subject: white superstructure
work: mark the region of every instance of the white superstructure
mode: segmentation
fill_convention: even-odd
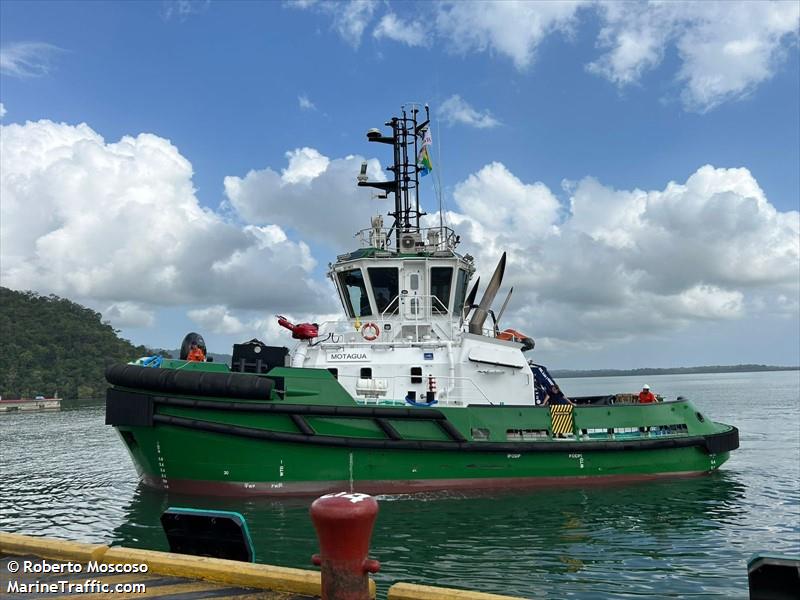
[[[417,162],[419,140],[430,140],[426,133],[429,120],[417,125],[417,107],[385,123],[392,128],[392,136],[384,136],[376,128],[367,133],[368,140],[392,145],[394,150],[393,181],[369,182],[364,166],[357,178],[359,186],[378,188],[395,199],[394,226],[384,229],[382,216],[372,217],[371,227],[358,233],[363,248],[337,257],[328,274],[337,289],[345,314],[344,320],[320,324],[317,337],[300,341],[291,354],[292,367],[327,368],[357,402],[406,405],[429,405],[435,403],[458,406],[473,404],[512,405],[532,405],[535,397],[533,375],[522,352],[533,347],[532,341],[511,330],[500,332],[491,305],[500,286],[506,261],[504,254],[478,305],[474,303],[478,281],[468,295],[468,285],[475,270],[472,257],[455,252],[459,238],[449,227],[420,228],[418,173],[424,169]],[[485,327],[489,314],[493,320]]]

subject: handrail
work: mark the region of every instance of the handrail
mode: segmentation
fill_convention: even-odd
[[[398,232],[395,228],[377,227],[366,228],[358,231],[354,237],[359,240],[364,247],[372,247],[387,251],[394,246],[393,242],[397,235],[418,235],[422,251],[426,252],[441,251],[453,251],[459,242],[459,237],[452,228],[444,226],[421,228],[411,232]]]

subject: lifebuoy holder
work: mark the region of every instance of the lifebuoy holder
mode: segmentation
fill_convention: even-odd
[[[367,341],[373,341],[377,339],[380,334],[380,328],[376,323],[372,322],[368,322],[363,325],[361,329],[361,333],[363,338]]]

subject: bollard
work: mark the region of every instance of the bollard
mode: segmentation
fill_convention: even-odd
[[[320,554],[312,556],[313,565],[321,566],[322,600],[369,600],[369,580],[368,573],[376,573],[380,567],[379,562],[368,558],[369,545],[373,527],[378,511],[378,502],[367,494],[341,492],[322,496],[312,503],[310,513],[320,544]]]

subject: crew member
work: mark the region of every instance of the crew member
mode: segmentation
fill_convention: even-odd
[[[192,341],[190,350],[187,357],[188,361],[200,362],[204,362],[206,358],[203,350],[198,346],[197,341]]]
[[[638,395],[639,399],[639,403],[656,403],[657,399],[655,395],[650,391],[649,385],[645,384],[642,390]]]
[[[543,406],[567,404],[576,405],[570,399],[566,397],[559,387],[560,386],[554,384],[549,390],[542,403]]]

